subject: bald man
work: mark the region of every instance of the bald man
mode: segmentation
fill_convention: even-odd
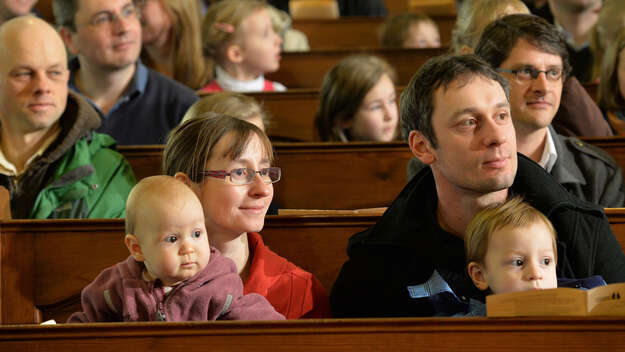
[[[99,116],[87,102],[72,92],[68,94],[68,77],[67,58],[63,42],[57,32],[47,22],[32,16],[23,16],[11,20],[0,26],[0,185],[8,189],[10,194],[11,214],[13,218],[100,218],[123,217],[125,213],[125,201],[130,190],[136,181],[128,162],[114,150],[115,142],[110,136],[93,132],[100,124]]]

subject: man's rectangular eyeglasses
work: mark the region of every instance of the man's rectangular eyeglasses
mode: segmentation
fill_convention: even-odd
[[[516,80],[520,82],[527,82],[531,80],[535,80],[540,73],[544,73],[547,80],[552,81],[557,81],[561,78],[563,74],[563,70],[559,68],[553,68],[546,70],[538,70],[531,66],[527,66],[517,69],[511,69],[497,68],[496,70],[499,72],[511,73],[515,75]]]
[[[240,168],[232,169],[229,173],[224,170],[220,170],[204,171],[200,172],[201,175],[206,176],[223,179],[227,183],[235,185],[244,185],[252,183],[257,173],[259,174],[263,182],[267,184],[278,182],[281,177],[281,167],[269,167],[267,168],[263,168],[259,170],[255,170],[250,168]]]

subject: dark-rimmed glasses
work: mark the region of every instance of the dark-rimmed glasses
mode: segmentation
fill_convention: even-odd
[[[229,173],[225,170],[219,170],[203,171],[199,173],[202,175],[222,179],[228,184],[237,185],[246,185],[252,183],[257,173],[259,174],[264,183],[269,184],[274,183],[279,181],[281,177],[281,167],[269,167],[267,168],[263,168],[259,170],[255,170],[250,168],[240,168],[232,169]]]
[[[544,73],[547,80],[554,82],[560,80],[563,74],[563,69],[559,68],[553,68],[546,70],[538,70],[535,68],[530,66],[526,66],[518,69],[509,69],[499,68],[495,69],[499,72],[502,72],[514,74],[517,81],[523,83],[536,79],[540,73]]]

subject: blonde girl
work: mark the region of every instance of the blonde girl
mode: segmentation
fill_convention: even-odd
[[[264,79],[264,73],[277,71],[279,67],[282,38],[275,32],[265,3],[257,0],[228,0],[218,2],[210,6],[205,16],[202,26],[203,49],[210,66],[214,69],[215,79],[203,88],[200,92],[231,91],[245,92],[258,91],[283,91],[287,89],[281,84]]]
[[[200,115],[200,112],[206,112],[208,111],[220,114],[224,114],[244,120],[253,124],[265,131],[269,122],[267,114],[256,100],[249,96],[234,92],[217,92],[205,96],[190,107],[185,114],[181,123],[193,117]]]

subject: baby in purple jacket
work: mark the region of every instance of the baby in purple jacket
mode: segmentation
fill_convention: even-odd
[[[284,319],[263,296],[253,293],[244,295],[242,281],[238,275],[234,262],[209,245],[205,227],[204,213],[198,198],[188,186],[170,176],[152,176],[144,179],[135,186],[128,197],[125,242],[131,254],[128,259],[104,270],[81,294],[82,312],[75,312],[67,322],[172,321],[243,320],[271,320]]]

